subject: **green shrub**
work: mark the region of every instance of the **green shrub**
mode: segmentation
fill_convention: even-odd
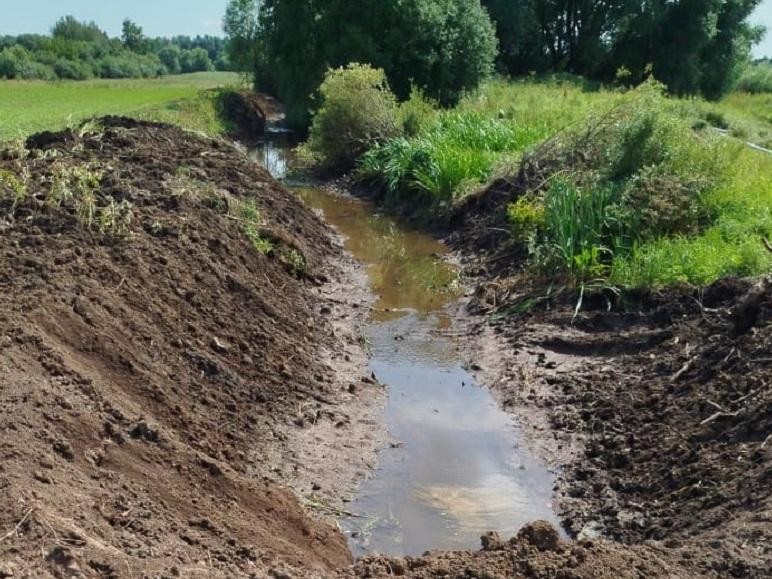
[[[93,77],[93,69],[87,63],[65,59],[58,59],[53,67],[56,74],[60,79],[79,80],[86,80]]]
[[[414,87],[411,90],[410,97],[399,105],[399,114],[400,124],[404,133],[408,137],[412,137],[416,136],[430,125],[435,118],[437,113],[438,104],[426,97],[421,89]]]
[[[508,220],[512,228],[512,234],[514,239],[518,242],[522,243],[531,242],[535,237],[538,232],[544,228],[545,216],[545,210],[543,201],[532,195],[522,195],[516,201],[507,207],[507,212]]]
[[[366,65],[351,64],[345,68],[329,70],[319,90],[322,101],[320,107],[314,116],[307,144],[308,150],[317,155],[326,168],[345,170],[351,168],[359,157],[369,148],[400,133],[398,122],[399,112],[396,99],[389,89],[384,72]]]
[[[736,85],[735,89],[741,92],[745,92],[753,94],[766,93],[772,93],[772,64],[766,63],[760,63],[748,66],[741,76]]]

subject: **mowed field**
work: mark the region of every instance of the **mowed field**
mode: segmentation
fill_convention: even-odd
[[[102,80],[55,82],[31,81],[0,81],[0,142],[44,130],[55,130],[91,117],[116,114],[178,123],[188,128],[211,132],[216,122],[205,110],[209,100],[201,92],[221,87],[241,85],[242,79],[238,74],[226,72],[208,72],[171,76],[155,79]]]

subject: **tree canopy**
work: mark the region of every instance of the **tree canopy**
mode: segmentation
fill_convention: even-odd
[[[123,22],[121,39],[110,38],[93,22],[81,22],[69,15],[58,20],[52,28],[51,36],[28,34],[16,36],[0,36],[0,78],[53,80],[60,79],[84,80],[91,78],[123,78],[152,77],[183,72],[209,71],[216,67],[222,70],[228,69],[229,65],[224,55],[224,39],[211,36],[160,38],[144,37],[142,27],[128,19]]]
[[[710,98],[719,97],[733,85],[747,61],[751,45],[759,39],[760,30],[750,25],[747,20],[761,0],[483,0],[496,24],[500,45],[499,66],[506,72],[517,75],[533,72],[569,72],[604,81],[611,81],[621,69],[630,83],[641,82],[650,71],[675,94],[701,93]]]
[[[254,74],[258,88],[276,93],[286,104],[289,122],[299,126],[307,125],[313,103],[311,96],[320,84],[327,70],[355,62],[368,63],[385,71],[391,87],[400,98],[407,98],[413,84],[444,104],[455,102],[464,90],[473,88],[492,71],[496,50],[496,41],[492,23],[478,0],[326,0],[231,0],[224,21],[230,60],[243,71]]]

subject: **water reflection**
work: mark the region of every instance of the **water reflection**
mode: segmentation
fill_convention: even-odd
[[[445,308],[458,298],[457,270],[441,258],[448,252],[442,244],[376,212],[370,204],[307,187],[296,189],[307,204],[323,212],[326,219],[344,235],[347,249],[367,266],[371,285],[379,299],[366,335],[371,348],[371,368],[390,391],[384,419],[391,434],[398,442],[394,448],[383,451],[378,469],[363,483],[349,510],[362,516],[342,521],[355,555],[376,552],[398,555],[415,555],[429,549],[477,548],[481,534],[492,529],[510,535],[531,519],[545,519],[558,524],[550,504],[554,477],[545,465],[518,447],[517,433],[511,418],[498,407],[488,390],[477,386],[465,369],[457,345],[448,331],[451,321]],[[291,157],[285,142],[284,146],[267,145],[253,154],[277,177],[285,177]]]

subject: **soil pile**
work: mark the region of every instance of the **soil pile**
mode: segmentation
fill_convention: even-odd
[[[546,522],[538,521],[522,528],[517,536],[505,542],[494,532],[482,537],[483,549],[479,551],[430,552],[421,557],[396,558],[370,557],[358,562],[347,578],[366,578],[399,576],[417,579],[453,578],[538,579],[636,579],[644,577],[666,577],[670,579],[685,579],[692,576],[685,570],[669,563],[667,553],[648,547],[623,548],[609,543],[587,541],[573,544],[561,541],[557,531]]]
[[[498,340],[505,337],[511,346],[484,361],[497,376],[491,380],[505,406],[532,408],[524,414],[544,416],[547,425],[532,420],[534,438],[549,447],[567,466],[561,473],[561,513],[568,528],[581,537],[608,537],[629,545],[652,541],[670,550],[669,559],[689,569],[694,576],[731,577],[768,577],[772,564],[772,283],[725,280],[697,292],[684,291],[644,297],[637,313],[586,311],[574,319],[572,304],[551,304],[553,308],[495,322]],[[490,303],[492,293],[513,293],[499,282],[489,291],[478,294]]]
[[[294,495],[261,475],[283,482],[297,476],[293,433],[312,421],[349,437],[349,418],[339,406],[342,388],[325,352],[345,350],[329,319],[330,306],[315,295],[332,274],[329,259],[338,254],[325,225],[264,171],[225,142],[200,138],[171,127],[107,117],[88,130],[38,135],[0,158],[0,577],[265,577],[270,568],[303,568],[315,576],[347,564],[351,558],[341,534],[331,526],[309,518]]]

